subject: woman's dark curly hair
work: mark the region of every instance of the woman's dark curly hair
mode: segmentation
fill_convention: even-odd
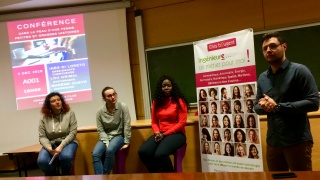
[[[41,113],[46,116],[50,116],[52,115],[52,111],[50,105],[50,98],[54,96],[59,96],[61,100],[62,104],[62,109],[64,113],[68,112],[70,109],[70,107],[66,102],[62,94],[61,94],[57,92],[52,92],[46,96],[45,100],[41,109]]]
[[[179,88],[177,84],[174,79],[170,76],[166,75],[162,75],[157,82],[155,91],[153,99],[153,101],[155,104],[155,110],[159,109],[158,108],[163,106],[165,102],[164,101],[165,94],[162,92],[162,84],[164,80],[168,80],[171,82],[172,86],[172,90],[171,94],[172,102],[177,104],[179,110],[181,107],[179,100],[180,99],[186,103],[188,109],[189,104],[187,100],[182,93]]]
[[[237,133],[240,132],[242,136],[242,138],[241,142],[244,143],[246,140],[246,136],[244,131],[240,129],[237,129],[234,133],[234,138],[235,142],[239,142],[239,140],[237,138]]]

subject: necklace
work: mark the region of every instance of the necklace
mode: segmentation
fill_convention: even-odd
[[[53,128],[52,132],[55,132],[55,126],[53,114],[52,115],[52,130]],[[60,127],[59,128],[59,133],[61,133],[61,114],[62,114],[60,111],[59,118],[59,123]]]

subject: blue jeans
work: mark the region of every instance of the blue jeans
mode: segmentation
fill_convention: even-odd
[[[62,175],[70,175],[73,166],[74,160],[74,156],[78,146],[79,145],[75,142],[71,142],[63,148],[58,158],[59,158],[59,163],[61,170]],[[59,175],[56,171],[56,167],[55,163],[50,164],[49,166],[50,159],[51,161],[52,155],[44,148],[43,147],[40,151],[38,156],[37,163],[40,169],[44,172],[46,176],[50,176]],[[52,145],[52,148],[54,149],[58,146],[56,145]]]
[[[95,174],[110,174],[110,172],[112,169],[114,162],[115,158],[115,154],[124,144],[124,138],[121,136],[116,136],[109,142],[108,149],[106,146],[102,141],[98,141],[94,148],[93,152],[92,153],[93,165]]]

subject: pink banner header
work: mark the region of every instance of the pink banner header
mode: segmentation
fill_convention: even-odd
[[[237,45],[236,38],[233,38],[229,39],[221,41],[208,44],[207,45],[207,49],[208,51],[212,51],[226,48],[235,46]]]
[[[12,42],[21,41],[25,41],[35,39],[41,39],[54,37],[69,36],[81,34],[84,34],[83,14],[78,14],[76,15],[62,16],[46,18],[42,18],[29,20],[18,21],[8,22],[7,26],[9,37],[9,41]]]
[[[254,64],[253,66],[249,66],[243,67],[224,70],[201,73],[196,74],[196,87],[216,86],[228,84],[235,84],[249,82],[256,81],[256,67]]]

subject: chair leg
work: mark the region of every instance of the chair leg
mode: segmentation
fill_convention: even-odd
[[[71,170],[70,175],[75,175],[75,166],[76,152],[78,151],[75,151],[73,159],[73,160],[72,164],[73,162]]]
[[[128,155],[129,151],[129,147],[127,147],[127,148],[119,150],[116,153],[116,162],[117,168],[116,166],[117,172],[116,170],[115,174],[124,174],[126,173],[125,166],[126,159]]]
[[[55,169],[55,175],[61,175],[60,164],[59,160],[57,157],[54,161]]]
[[[182,162],[185,155],[186,151],[187,144],[184,145],[175,151],[174,156],[174,168],[175,172],[182,172]]]

